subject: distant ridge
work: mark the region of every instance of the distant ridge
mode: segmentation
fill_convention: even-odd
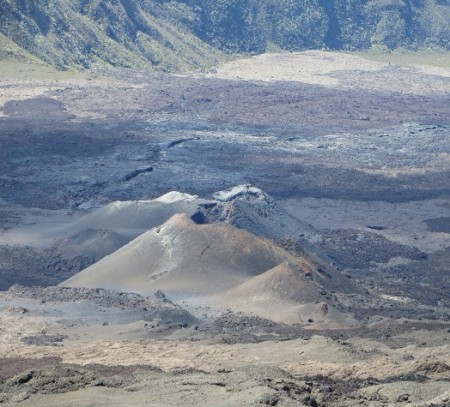
[[[16,58],[27,61],[34,57],[44,62],[59,68],[88,68],[96,66],[115,66],[145,69],[155,68],[166,71],[183,71],[214,65],[221,57],[221,53],[198,38],[189,28],[189,21],[193,19],[192,12],[181,3],[152,1],[126,0],[99,0],[93,1],[71,0],[35,0],[15,1],[5,0],[0,2],[0,44],[0,58]]]
[[[214,66],[224,58],[224,53],[241,54],[255,54],[273,50],[299,51],[309,49],[362,50],[373,48],[379,50],[409,49],[414,50],[426,48],[450,50],[450,3],[442,0],[404,1],[358,0],[349,1],[333,0],[290,1],[284,0],[187,0],[169,1],[147,0],[1,0],[0,6],[0,50],[0,58],[38,59],[59,68],[89,68],[95,66],[116,66],[177,72]]]

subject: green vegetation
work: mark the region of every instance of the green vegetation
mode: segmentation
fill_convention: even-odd
[[[0,33],[0,60],[5,61],[12,60],[10,61],[27,62],[31,62],[40,65],[44,64],[44,62],[38,58],[34,56],[20,47],[11,40],[4,35]]]
[[[263,52],[268,42],[289,50],[301,50],[311,48],[320,48],[354,50],[377,48],[392,50],[401,47],[412,49],[427,48],[450,49],[450,0],[259,0],[205,0],[185,0],[194,10],[198,16],[195,31],[201,39],[225,51],[233,50]]]
[[[426,50],[413,52],[399,50],[392,52],[384,52],[362,51],[354,52],[353,54],[370,60],[397,65],[426,65],[440,67],[450,68],[450,53],[446,52],[439,52]]]
[[[13,42],[17,49],[12,53],[16,55],[28,53],[47,63],[59,68],[85,68],[95,66],[119,66],[146,69],[153,67],[166,71],[181,71],[209,66],[217,63],[222,57],[222,53],[198,38],[188,26],[195,17],[191,9],[182,3],[159,1],[119,0],[2,0],[0,4],[0,33]],[[0,49],[7,49],[7,43],[0,37]]]
[[[86,75],[81,71],[63,70],[59,70],[51,66],[45,64],[33,62],[21,62],[15,59],[10,59],[8,60],[0,60],[0,81],[8,81],[12,80],[31,81],[41,80],[43,81],[50,80],[54,81],[70,79],[85,79]]]
[[[132,67],[146,69],[150,67],[166,71],[182,71],[215,65],[224,58],[224,53],[260,53],[272,49],[298,50],[322,48],[340,50],[369,50],[387,51],[401,48],[412,50],[426,49],[450,50],[450,0],[171,0],[1,0],[0,5],[0,59],[39,60],[60,68],[92,67],[98,65]]]

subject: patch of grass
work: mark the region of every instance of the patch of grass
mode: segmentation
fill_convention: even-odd
[[[0,60],[8,60],[26,62],[32,62],[36,64],[44,64],[44,62],[23,49],[1,33],[0,34]]]
[[[369,60],[386,63],[389,63],[397,65],[425,65],[449,68],[450,66],[450,52],[445,52],[429,50],[423,50],[414,52],[410,51],[405,51],[394,51],[390,52],[382,51],[374,51],[354,52],[353,54]]]
[[[0,60],[0,81],[3,80],[58,80],[80,78],[84,77],[83,73],[74,71],[64,71],[58,70],[48,65],[32,62],[25,62],[18,60],[8,59],[6,60]]]
[[[70,70],[58,70],[28,52],[0,33],[0,80],[14,79],[19,80],[36,80],[59,79],[65,79],[77,77],[82,77],[81,73]]]

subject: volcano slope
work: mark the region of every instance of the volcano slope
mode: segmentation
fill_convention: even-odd
[[[8,230],[3,233],[3,241],[10,243],[4,250],[11,255],[9,271],[7,258],[1,280],[5,288],[14,283],[29,284],[34,283],[42,284],[42,279],[48,278],[47,283],[61,282],[73,274],[85,268],[111,253],[153,227],[158,226],[176,213],[184,213],[198,223],[207,223],[226,222],[265,238],[279,242],[288,236],[304,248],[324,256],[320,248],[301,238],[300,235],[315,230],[309,224],[290,215],[276,203],[274,199],[258,188],[248,185],[240,185],[227,190],[216,192],[213,198],[205,199],[192,195],[173,191],[152,200],[115,201],[103,206],[89,208],[73,213],[69,216],[52,216],[47,212],[34,211],[27,222],[19,227]],[[13,245],[21,247],[29,256],[17,265],[11,264],[14,257]],[[33,262],[32,275],[24,266],[25,261]],[[38,272],[39,278],[34,277]]]
[[[368,61],[355,55],[312,51],[297,54],[265,55],[234,62],[208,74],[171,75],[120,70],[51,75],[36,68],[22,65],[0,70],[0,276],[3,290],[0,294],[0,400],[6,405],[160,405],[384,406],[388,405],[447,406],[449,402],[449,229],[449,70],[444,66],[410,66]],[[103,262],[144,233],[152,235],[162,255],[169,257],[154,231],[178,213],[185,213],[183,234],[252,233],[243,239],[266,248],[274,260],[257,269],[235,269],[218,243],[219,261],[205,250],[211,264],[227,265],[238,279],[214,294],[180,297],[180,304],[161,290],[149,295],[104,289],[56,286],[79,270]],[[170,272],[136,290],[142,292],[155,283],[169,283]],[[300,262],[312,269],[311,280],[295,266]],[[336,274],[350,285],[335,289]],[[173,271],[183,278],[180,255]],[[195,194],[203,198],[179,197],[179,193]],[[156,197],[177,190],[161,202]],[[213,272],[204,281],[212,285]],[[195,274],[193,258],[188,271]],[[15,283],[42,287],[10,286]]]
[[[345,293],[357,293],[357,289],[349,280],[329,267],[313,262],[309,253],[301,258],[293,256],[276,245],[227,224],[213,224],[197,225],[183,213],[170,218],[166,223],[143,234],[127,245],[64,282],[62,286],[94,288],[103,288],[136,292],[146,295],[161,290],[176,301],[188,300],[195,303],[215,305],[211,295],[224,306],[231,306],[234,310],[247,312],[252,309],[249,303],[258,303],[258,316],[268,318],[273,304],[283,302],[283,306],[278,306],[278,322],[306,322],[312,315],[295,314],[295,310],[290,308],[309,304],[313,307],[321,301],[320,289]]]

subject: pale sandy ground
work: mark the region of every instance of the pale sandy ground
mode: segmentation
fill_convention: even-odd
[[[59,73],[52,68],[44,66],[27,64],[5,61],[1,61],[0,72],[0,117],[5,117],[5,115],[1,110],[7,101],[20,101],[46,95],[49,92],[68,87],[81,85],[86,86],[87,84],[86,78],[82,74],[68,73]]]
[[[107,78],[90,71],[83,72],[63,71],[57,71],[51,67],[45,66],[5,61],[0,61],[0,117],[7,117],[1,110],[7,102],[11,101],[16,102],[39,97],[50,97],[57,100],[56,96],[49,96],[50,92],[72,89],[79,93],[78,97],[83,99],[83,90],[89,88],[96,87],[101,94],[104,102],[110,99],[104,88],[106,84],[111,85],[118,89],[122,89],[126,90],[135,87],[140,87],[140,85],[135,85],[115,79]],[[68,112],[76,115],[78,120],[89,118],[96,119],[101,119],[107,117],[91,110],[79,110],[79,98],[74,98],[72,101],[67,101],[65,106]]]
[[[435,76],[445,78],[450,77],[450,68],[423,65],[411,67],[391,66],[391,64],[372,61],[350,54],[314,50],[297,53],[265,54],[230,62],[218,68],[216,73],[211,75],[218,78],[256,81],[294,81],[337,88],[360,89],[416,94],[416,95],[443,94],[450,92],[450,84],[444,80],[431,83],[426,76]],[[384,80],[373,80],[378,73],[384,74]],[[387,70],[391,70],[388,75],[390,80],[386,80]]]
[[[242,389],[239,394],[231,394],[226,390],[210,382],[207,377],[194,377],[188,381],[184,378],[176,380],[167,378],[152,379],[143,382],[138,386],[131,386],[124,391],[116,389],[89,388],[70,395],[72,400],[67,400],[67,396],[63,395],[38,396],[32,399],[20,403],[21,406],[44,407],[51,405],[70,407],[78,405],[87,406],[150,406],[154,407],[183,405],[221,407],[249,406],[264,405],[264,401],[270,400],[267,389],[249,380],[240,383]],[[394,401],[406,394],[411,400],[411,394],[420,392],[421,396],[416,397],[406,405],[411,407],[446,406],[449,393],[445,387],[446,383],[419,384],[412,382],[404,382],[404,393],[399,394],[395,386],[384,385],[380,391],[380,386],[372,386],[359,392],[363,397],[371,399],[389,400],[392,402],[380,401],[372,401],[369,405],[373,407],[386,407],[402,405]],[[299,407],[308,405],[298,402],[281,401],[275,405],[284,407],[291,406]],[[159,394],[158,398],[154,397],[154,393],[149,389],[150,387]],[[185,387],[190,385],[191,389]]]
[[[40,96],[45,95],[46,92],[54,90],[61,89],[65,86],[63,83],[59,84],[43,82],[41,84],[37,84],[33,80],[33,86],[29,87],[31,82],[16,82],[16,80],[12,86],[7,82],[0,82],[0,86],[2,90],[0,97],[0,108],[4,106],[6,102],[13,100],[17,101],[29,99]],[[0,117],[6,117],[6,116],[0,109]]]
[[[403,66],[373,61],[355,55],[316,50],[296,53],[283,53],[263,54],[226,63],[218,68],[215,73],[206,74],[206,77],[240,80],[269,82],[276,81],[291,81],[342,89],[364,89],[368,91],[387,91],[391,93],[403,93],[415,95],[444,95],[450,93],[450,68],[427,65]],[[78,89],[80,98],[84,98],[83,89],[96,88],[104,103],[113,106],[118,101],[112,100],[104,85],[107,81],[116,88],[125,90],[143,86],[115,79],[105,78],[94,72],[76,73],[56,72],[47,67],[30,68],[25,65],[16,70],[11,63],[2,62],[0,76],[0,110],[10,100],[20,101],[40,96],[48,96],[49,92],[69,88]],[[79,100],[64,102],[68,112],[76,114],[79,120],[89,118],[105,118],[98,112],[80,109]],[[133,100],[129,99],[127,105],[133,104]],[[196,74],[204,78],[204,74]],[[0,117],[5,115],[0,111]]]
[[[339,85],[339,80],[328,75],[337,70],[355,70],[367,72],[371,72],[376,71],[382,68],[384,64],[345,54],[337,54],[321,51],[307,51],[298,53],[267,54],[259,55],[253,57],[240,59],[228,63],[218,68],[215,77],[230,79],[234,79],[268,81],[298,81],[304,83],[335,87]]]
[[[450,379],[450,371],[426,371],[427,366],[444,366],[449,361],[450,347],[447,330],[434,331],[431,338],[429,332],[422,330],[403,335],[405,339],[414,342],[396,350],[374,340],[355,337],[344,342],[317,335],[308,340],[300,339],[285,342],[271,341],[255,344],[214,344],[203,341],[150,340],[145,338],[143,320],[126,325],[111,326],[69,327],[62,319],[23,315],[13,310],[4,310],[0,318],[0,357],[18,357],[37,358],[58,356],[66,363],[81,365],[96,363],[109,366],[122,365],[143,365],[157,367],[168,373],[189,369],[197,369],[214,375],[220,370],[238,371],[250,366],[254,369],[279,368],[295,376],[303,377],[320,374],[337,379],[362,379],[375,378],[380,380],[395,376],[425,374],[430,379],[426,389],[421,389],[420,396],[412,396],[410,402],[416,400],[415,406],[425,406],[433,398],[444,400],[450,396],[450,385],[449,381],[437,382],[435,380]],[[188,405],[216,405],[213,398],[227,393],[210,387],[201,394],[196,393],[201,386],[197,384],[197,390],[188,389],[178,382],[176,377],[160,375],[156,377],[147,376],[125,389],[88,388],[64,395],[38,396],[19,404],[24,406],[59,405],[69,406],[106,405],[180,405],[183,401]],[[57,333],[69,335],[62,345],[52,346],[27,345],[19,340],[26,336],[39,335],[44,333],[49,335]],[[224,400],[222,405],[248,405],[250,398],[243,390],[230,393],[230,399]],[[404,392],[414,393],[409,390],[413,384],[406,382],[392,389],[384,386],[381,391],[394,394],[394,399]],[[359,391],[374,392],[381,390],[369,387]],[[194,373],[191,378],[193,383],[200,380]],[[165,386],[158,388],[166,380]],[[214,380],[210,377],[202,380]]]
[[[56,96],[49,96],[49,92],[68,89],[74,90],[79,92],[79,97],[83,99],[83,90],[87,88],[97,87],[99,93],[104,93],[104,102],[109,101],[114,104],[114,101],[109,100],[108,95],[104,90],[105,79],[97,78],[93,80],[81,77],[74,79],[60,79],[30,80],[15,79],[11,80],[0,80],[0,86],[1,90],[0,97],[0,109],[9,101],[21,101],[41,97],[50,97],[57,100]],[[79,99],[75,98],[71,101],[67,101],[65,105],[66,109],[70,113],[76,114],[76,120],[91,119],[103,119],[107,116],[90,110],[79,109]],[[122,83],[119,81],[114,81],[114,88],[126,90],[133,86],[128,83]],[[6,117],[6,115],[0,110],[0,117]]]

